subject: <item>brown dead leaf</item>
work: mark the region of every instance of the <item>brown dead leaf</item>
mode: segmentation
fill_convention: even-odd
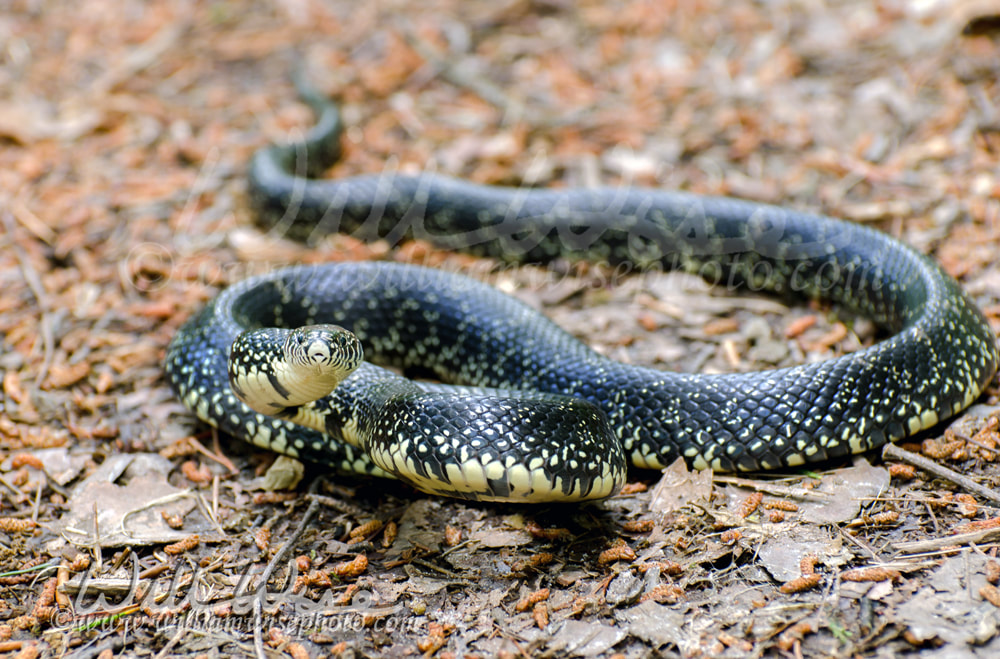
[[[831,495],[823,501],[804,501],[799,504],[802,520],[821,524],[845,522],[852,519],[858,514],[861,505],[883,493],[889,486],[889,473],[885,468],[871,466],[864,458],[857,458],[853,467],[823,474],[819,487],[814,491]]]
[[[70,500],[70,509],[54,526],[68,542],[89,547],[95,546],[110,547],[177,542],[194,533],[210,536],[215,528],[197,514],[189,514],[196,506],[194,499],[184,495],[184,491],[168,483],[164,473],[155,469],[144,469],[121,485],[115,483],[121,476],[111,474],[111,479],[89,478],[77,488]],[[181,532],[171,529],[161,516],[163,511],[185,517],[185,530]],[[136,462],[133,458],[115,470],[119,474]],[[163,460],[158,456],[152,456],[154,461]]]
[[[712,492],[712,474],[711,470],[699,471],[689,471],[683,459],[679,459],[663,470],[661,478],[653,490],[650,505],[650,511],[662,515],[679,510],[686,505],[699,501],[708,501]]]

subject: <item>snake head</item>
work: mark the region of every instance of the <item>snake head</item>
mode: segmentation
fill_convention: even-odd
[[[231,388],[238,398],[256,411],[269,414],[307,404],[329,394],[363,362],[363,351],[359,339],[346,329],[333,325],[312,325],[293,330],[278,328],[260,328],[243,332],[236,338],[231,347],[227,366]]]
[[[354,334],[340,326],[329,324],[303,326],[289,332],[283,347],[285,358],[289,364],[307,368],[313,368],[318,373],[342,373],[339,379],[345,377],[359,366],[363,360],[363,350],[360,342]]]

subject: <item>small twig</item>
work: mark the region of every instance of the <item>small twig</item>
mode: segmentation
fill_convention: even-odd
[[[882,459],[892,459],[901,460],[932,474],[955,484],[992,502],[1000,503],[1000,495],[988,488],[981,485],[970,478],[924,457],[906,450],[894,444],[889,443],[883,448]]]
[[[404,39],[443,79],[457,87],[467,89],[501,111],[505,122],[512,123],[522,120],[535,127],[552,127],[577,124],[584,117],[593,110],[589,107],[580,108],[555,115],[539,112],[520,101],[514,99],[500,87],[489,82],[481,75],[474,75],[453,64],[430,44],[403,24],[397,27]]]
[[[35,387],[38,388],[47,376],[54,357],[54,340],[50,318],[50,304],[40,277],[29,261],[24,255],[26,251],[19,249],[15,249],[15,255],[18,261],[24,279],[32,293],[40,310],[40,320],[41,336],[43,344],[43,362],[35,382]],[[0,214],[6,233],[14,244],[15,226],[15,220],[9,210]]]
[[[37,238],[48,245],[52,246],[57,237],[55,232],[34,213],[28,207],[21,198],[17,198],[7,201],[13,216],[24,228]],[[9,227],[5,227],[9,231]]]
[[[219,490],[220,480],[217,474],[213,478],[212,495],[211,516],[214,523],[219,526],[217,521],[218,517],[219,503]]]
[[[36,494],[31,517],[32,521],[37,522],[40,510],[40,504],[43,490],[43,486],[45,482],[44,479],[39,479],[38,485],[36,490]]]
[[[121,84],[134,78],[137,74],[158,62],[163,55],[171,51],[189,27],[186,22],[169,24],[144,42],[116,59],[112,67],[106,70],[92,82],[88,91],[91,98],[104,97]]]
[[[469,539],[449,548],[438,555],[442,558],[457,550],[469,545],[475,540]]]
[[[6,479],[5,475],[0,475],[0,484],[6,487],[10,492],[14,496],[19,496],[23,494],[22,492]],[[16,500],[14,503],[17,504]]]
[[[866,543],[848,533],[846,529],[839,527],[837,527],[842,537],[846,539],[870,555],[873,560],[877,561],[881,564],[885,563],[881,557]]]
[[[313,499],[304,514],[297,528],[287,540],[277,550],[260,577],[260,582],[262,585],[267,583],[271,575],[277,567],[291,551],[297,541],[305,532],[312,520],[316,515],[319,508],[320,502]]]
[[[525,108],[520,104],[514,103],[502,89],[486,81],[483,77],[471,75],[450,63],[429,44],[411,30],[400,25],[400,31],[405,41],[412,48],[447,81],[459,87],[467,89],[499,109],[508,117],[525,116]]]
[[[146,502],[139,506],[126,511],[122,516],[119,522],[119,532],[127,538],[136,537],[125,527],[127,519],[131,516],[152,508],[179,500],[194,497],[190,488],[184,490],[166,495]],[[95,521],[96,519],[96,509],[95,511]]]
[[[194,491],[194,497],[197,505],[203,514],[215,528],[216,532],[223,538],[225,535],[225,531],[221,526],[216,516],[217,508],[210,507],[208,503],[200,492]],[[213,477],[217,480],[218,476]]]
[[[780,496],[821,503],[829,503],[831,496],[830,494],[793,487],[784,486],[737,477],[716,475],[712,478],[716,482],[730,484],[763,492],[776,496]]]
[[[937,517],[933,509],[934,507],[928,499],[923,501],[926,510],[931,520],[936,534],[941,534],[941,529]]]
[[[237,475],[239,471],[231,460],[221,452],[221,445],[218,439],[218,431],[213,426],[212,430],[213,444],[217,451],[211,451],[193,436],[187,438],[188,444],[198,452],[228,470],[231,475]]]
[[[973,551],[973,547],[980,551],[984,548],[989,549],[997,547],[996,543],[987,543],[983,545],[973,544],[966,546],[959,547],[953,546],[947,546],[942,549],[914,553],[902,554],[897,557],[901,560],[912,560],[924,558],[928,559],[954,555],[958,553],[964,553]]]
[[[359,517],[364,515],[364,511],[358,507],[335,498],[319,494],[309,493],[304,496],[307,501],[316,502],[325,506],[333,509],[343,514]]]
[[[103,564],[100,541],[99,513],[96,501],[92,504],[93,514],[93,533],[94,537],[93,548],[96,553],[95,568],[96,570],[100,570]]]
[[[462,583],[467,583],[469,582],[460,575],[441,567],[437,566],[430,562],[419,558],[415,558],[411,560],[411,564],[418,565],[430,570],[435,571],[449,578]]]
[[[991,541],[1000,537],[1000,528],[992,528],[973,532],[917,541],[893,543],[893,548],[901,552],[912,554],[935,551],[952,546],[959,547],[973,543],[979,544]]]
[[[1000,450],[986,445],[983,443],[973,438],[956,431],[951,431],[951,434],[957,439],[964,441],[977,447],[995,454],[1000,454]],[[996,426],[995,422],[992,426]]]
[[[156,656],[155,659],[163,659],[183,637],[187,630],[187,626],[179,625],[176,632],[162,649]]]
[[[260,597],[253,597],[253,607],[254,633],[253,635],[255,655],[257,659],[267,659],[265,652],[263,643],[262,620],[262,609],[263,605]]]

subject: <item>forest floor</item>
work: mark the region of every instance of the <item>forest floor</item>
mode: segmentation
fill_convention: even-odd
[[[0,650],[23,656],[584,656],[991,657],[1000,652],[999,412],[996,381],[969,412],[884,455],[879,451],[810,469],[736,476],[689,472],[678,464],[662,473],[635,470],[621,495],[589,505],[531,506],[461,502],[420,493],[399,483],[307,470],[299,486],[277,493],[264,487],[274,456],[212,432],[182,406],[163,378],[164,348],[182,323],[225,285],[284,264],[370,259],[425,263],[478,276],[535,306],[596,349],[621,361],[686,372],[739,372],[797,364],[856,350],[879,338],[872,324],[821,304],[742,294],[673,273],[622,274],[595,266],[510,267],[421,245],[364,244],[341,235],[301,244],[257,229],[245,202],[246,164],[256,148],[301,134],[314,120],[291,86],[291,71],[303,64],[322,89],[342,102],[346,123],[343,160],[328,175],[433,170],[485,183],[542,186],[643,185],[738,197],[824,213],[877,227],[929,254],[957,279],[1000,330],[1000,4],[988,1],[846,0],[842,2],[471,0],[353,2],[345,0],[88,0],[17,0],[0,17],[0,367]],[[908,464],[916,452],[934,461],[937,474]]]

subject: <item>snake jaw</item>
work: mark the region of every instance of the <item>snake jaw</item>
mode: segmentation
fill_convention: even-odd
[[[363,351],[360,342],[351,332],[337,325],[324,324],[305,326],[289,331],[281,349],[284,358],[282,362],[283,380],[285,388],[291,392],[295,405],[301,405],[318,399],[329,394],[363,362]]]

